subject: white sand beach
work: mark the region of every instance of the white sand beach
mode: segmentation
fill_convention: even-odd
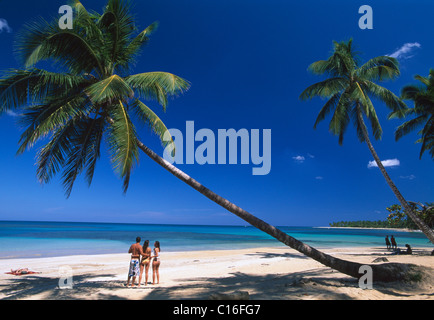
[[[149,270],[149,283],[138,288],[125,288],[129,260],[129,254],[89,255],[23,259],[0,259],[0,299],[21,299],[25,300],[66,299],[91,300],[124,299],[134,300],[149,299],[157,300],[178,299],[209,299],[216,294],[231,294],[241,291],[251,300],[263,300],[300,299],[305,300],[332,299],[336,300],[355,299],[369,300],[396,299],[434,299],[434,282],[426,281],[417,285],[401,283],[373,283],[373,289],[360,289],[357,280],[329,268],[287,247],[232,250],[177,252],[165,252],[162,256],[160,271],[160,285],[151,285],[153,271]],[[340,248],[323,251],[348,260],[369,264],[377,257],[385,257],[391,262],[411,263],[434,268],[434,256],[430,256],[430,249],[416,249],[413,255],[392,255],[383,248]],[[72,270],[72,288],[60,290],[59,285],[62,269]],[[4,273],[17,268],[26,268],[39,273],[17,276]]]

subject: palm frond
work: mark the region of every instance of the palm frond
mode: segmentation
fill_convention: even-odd
[[[51,132],[64,125],[72,120],[76,120],[80,118],[87,117],[93,109],[93,105],[89,101],[89,100],[80,93],[72,96],[63,96],[58,94],[55,99],[48,100],[46,104],[28,107],[18,122],[23,126],[28,128],[22,133],[19,142],[20,146],[17,152],[19,154],[23,153],[26,149],[30,148],[39,140],[47,136]]]
[[[67,149],[67,159],[64,165],[64,170],[62,175],[63,183],[65,190],[66,196],[69,197],[71,193],[74,183],[78,175],[87,167],[86,176],[89,184],[91,182],[95,168],[96,161],[100,155],[100,146],[102,138],[104,125],[104,118],[96,118],[94,119],[81,119],[75,126],[75,134],[70,137],[71,148]]]
[[[350,119],[350,111],[351,101],[347,97],[347,93],[340,98],[340,99],[336,107],[329,125],[329,130],[335,135],[339,135],[339,144],[342,146],[344,133],[345,133]]]
[[[136,29],[132,15],[130,13],[131,9],[131,2],[120,0],[109,0],[107,6],[105,7],[104,12],[99,19],[98,26],[102,29],[105,36],[105,50],[108,54],[110,58],[110,73],[113,73],[117,66],[124,66],[129,63],[124,58],[122,52],[124,52],[133,38],[133,34]]]
[[[129,76],[125,78],[125,82],[129,84],[132,89],[141,97],[146,100],[157,100],[161,106],[162,105],[164,110],[166,109],[168,96],[175,96],[180,94],[189,89],[189,83],[185,80],[173,74],[165,72],[149,72],[147,73],[142,73]]]
[[[362,79],[373,81],[382,81],[387,80],[394,79],[400,75],[399,64],[397,59],[391,57],[385,56],[379,56],[371,59],[361,66],[357,71],[357,75]]]
[[[131,88],[125,80],[119,76],[115,74],[105,79],[88,86],[85,90],[91,101],[95,104],[100,104],[106,102],[116,101],[120,100],[124,100],[127,98],[132,98],[134,94],[133,90]]]
[[[328,98],[333,96],[345,89],[348,84],[347,80],[340,77],[330,78],[312,85],[307,88],[301,93],[300,98],[302,100],[306,100],[311,99],[315,97],[319,97]]]
[[[36,156],[37,176],[40,183],[48,183],[53,176],[61,169],[64,164],[67,153],[72,147],[71,137],[76,134],[76,126],[74,121],[71,121],[53,131],[52,137],[47,144],[38,151]]]
[[[415,131],[418,127],[422,126],[428,117],[428,115],[427,114],[423,114],[413,119],[409,120],[397,127],[396,131],[395,132],[395,140],[397,141],[403,137],[403,136],[408,134],[413,131]]]
[[[58,20],[54,19],[51,23],[41,19],[29,23],[18,33],[15,48],[16,53],[26,68],[32,67],[40,61],[45,60],[51,60],[68,69],[71,73],[80,74],[84,72],[89,73],[95,71],[101,75],[104,71],[97,48],[99,42],[93,37],[92,41],[89,41],[89,35],[85,33],[88,28],[76,28],[71,30],[67,29],[63,30],[58,27]]]
[[[139,118],[142,122],[147,124],[150,128],[159,138],[163,146],[165,147],[170,144],[174,145],[173,146],[173,150],[172,155],[173,157],[175,153],[175,147],[173,139],[172,141],[172,136],[166,126],[160,118],[146,105],[137,98],[133,103],[130,104],[131,109]]]
[[[309,65],[308,70],[309,71],[314,74],[318,75],[322,75],[328,73],[333,75],[334,76],[342,76],[339,74],[335,74],[336,67],[329,61],[327,60],[319,60]]]
[[[416,85],[405,85],[401,90],[401,98],[404,100],[415,100],[418,95],[423,94],[427,90],[426,86]]]
[[[381,139],[383,131],[381,126],[375,109],[371,101],[368,96],[368,102],[369,102],[368,106],[369,112],[367,116],[371,125],[372,132],[375,139],[377,140]]]
[[[351,111],[351,117],[353,120],[354,125],[356,129],[357,136],[360,142],[366,142],[365,136],[365,132],[368,132],[367,129],[365,122],[363,120],[363,112],[361,108],[360,109],[360,104],[356,102],[355,104],[354,102],[354,106]]]
[[[397,115],[404,114],[406,109],[408,109],[407,105],[397,96],[393,92],[371,81],[366,80],[361,82],[360,83],[367,94],[377,99],[382,102],[393,112]]]
[[[424,77],[419,75],[415,75],[414,78],[414,79],[418,80],[424,84],[425,86],[429,86],[431,81],[430,82],[430,77]]]
[[[20,70],[14,69],[5,71],[2,79],[0,79],[0,112],[10,109],[16,109],[27,104],[39,103],[51,95],[56,91],[67,91],[79,86],[83,86],[89,84],[89,80],[81,76],[76,76],[71,74],[50,72],[39,69]]]
[[[382,133],[382,129],[375,109],[371,100],[369,96],[365,90],[366,86],[365,87],[363,83],[355,82],[355,84],[352,91],[351,91],[349,99],[354,102],[355,105],[352,111],[352,116],[357,129],[359,141],[364,142],[366,140],[363,134],[362,125],[358,116],[358,112],[360,112],[367,117],[370,122],[373,135],[376,140],[381,139]],[[363,122],[363,126],[365,126]]]
[[[123,189],[125,193],[128,189],[131,172],[134,166],[138,161],[139,156],[137,142],[137,137],[134,125],[131,121],[127,111],[124,105],[120,100],[118,103],[112,105],[110,112],[110,117],[113,122],[112,122],[107,131],[107,137],[111,155],[112,162],[115,170],[123,179]]]
[[[418,133],[421,135],[421,139],[420,139],[422,143],[420,154],[420,159],[422,157],[424,152],[428,150],[433,158],[434,161],[434,114],[431,114],[425,125],[421,131]]]
[[[314,125],[314,129],[316,129],[317,125],[323,120],[324,120],[327,115],[334,109],[335,109],[337,105],[341,102],[341,98],[343,97],[344,93],[337,93],[331,97],[325,104],[320,111],[317,117]]]
[[[358,59],[356,54],[353,50],[352,41],[351,39],[347,42],[334,42],[334,47],[332,55],[326,60],[320,60],[313,63],[309,65],[308,70],[313,73],[319,75],[327,74],[332,77],[347,77],[351,75],[355,69],[357,65]]]
[[[158,26],[158,22],[154,22],[137,35],[125,48],[125,49],[118,53],[118,57],[117,66],[123,69],[123,70],[127,70],[134,60],[138,55],[141,49],[148,43],[150,35],[156,30]]]

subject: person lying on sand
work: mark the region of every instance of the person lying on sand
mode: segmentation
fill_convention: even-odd
[[[31,271],[27,268],[19,268],[21,269],[17,269],[15,270],[11,269],[11,272],[7,272],[6,274],[20,275],[31,274],[40,273],[38,272]]]
[[[11,268],[11,273],[16,275],[21,274],[19,275],[24,274],[28,274],[29,272],[28,268],[21,268],[23,269],[12,270]]]

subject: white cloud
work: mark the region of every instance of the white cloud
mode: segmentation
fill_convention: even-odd
[[[13,30],[9,27],[7,20],[0,18],[0,33],[4,32],[3,31],[3,30],[9,33]]]
[[[402,59],[407,59],[412,57],[412,54],[411,56],[409,55],[414,49],[415,48],[420,48],[421,46],[421,44],[417,42],[413,42],[415,43],[405,43],[402,47],[398,49],[394,52],[388,55],[390,57],[396,58],[399,59],[404,58]]]
[[[299,156],[297,156],[291,158],[297,162],[302,163],[305,161],[305,157],[303,156],[297,155]]]
[[[398,166],[400,165],[400,161],[399,160],[395,158],[396,159],[390,159],[381,161],[381,162],[385,168],[386,167]],[[374,167],[378,167],[375,161],[369,161],[369,162],[367,167],[369,168]]]
[[[411,174],[407,176],[400,176],[401,179],[405,179],[412,180],[416,178],[416,176],[412,174]]]
[[[11,110],[6,110],[5,113],[10,116],[14,117],[18,117],[19,115],[19,114]]]
[[[325,179],[321,176],[316,176],[315,179],[318,180],[322,180]]]

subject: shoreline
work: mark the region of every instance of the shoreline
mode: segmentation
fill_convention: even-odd
[[[345,275],[323,265],[288,247],[261,247],[245,249],[193,251],[185,252],[162,252],[162,260],[160,270],[160,284],[129,288],[123,287],[126,281],[130,255],[126,253],[115,254],[85,255],[20,259],[0,259],[0,299],[37,300],[63,299],[70,300],[97,300],[101,299],[158,300],[210,299],[213,294],[232,294],[238,291],[247,292],[250,300],[281,300],[294,299],[299,300],[348,299],[352,300],[363,299],[433,299],[432,290],[434,283],[422,284],[420,288],[403,284],[377,285],[372,291],[359,288],[357,279]],[[392,255],[383,247],[343,247],[323,250],[324,252],[343,259],[368,264],[378,257],[385,257],[391,262],[412,263],[434,268],[434,257],[429,255],[431,248],[417,248],[412,256]],[[65,266],[71,272],[73,288],[60,290],[59,286]],[[25,268],[40,273],[18,276],[4,274],[12,269]],[[150,268],[148,281],[152,281],[152,272]]]
[[[379,230],[389,230],[394,231],[409,232],[409,233],[413,232],[417,232],[421,233],[423,231],[419,230],[415,230],[406,228],[381,228],[363,227],[333,227],[322,226],[318,227],[313,227],[313,228],[332,229],[352,229]]]
[[[207,254],[218,253],[222,253],[226,252],[229,253],[234,251],[238,252],[254,250],[268,250],[272,251],[279,250],[291,250],[302,255],[302,254],[288,246],[283,245],[269,246],[262,246],[243,248],[211,249],[202,249],[185,251],[179,250],[164,250],[165,254],[174,255],[195,253],[199,254],[203,253]],[[95,257],[95,258],[107,256],[129,256],[129,254],[124,252],[113,252],[111,253],[102,253],[80,254],[71,254],[47,256],[19,257],[6,257],[4,258],[0,257],[0,265],[7,261],[21,261],[45,259],[67,259],[91,257]],[[384,246],[361,245],[357,246],[329,247],[316,247],[314,248],[324,252],[333,252],[335,249],[337,252],[346,251],[355,251],[366,250],[371,251],[375,249],[378,250],[383,250],[387,253],[387,250]],[[418,246],[416,250],[430,251],[434,249],[434,247],[426,246]]]
[[[50,258],[74,256],[92,256],[124,254],[126,249],[120,250],[107,251],[101,250],[97,251],[83,252],[83,249],[76,249],[74,253],[65,253],[59,254],[58,251],[44,251],[37,253],[29,254],[28,251],[16,252],[1,252],[0,261],[18,259],[22,260]],[[236,250],[243,250],[267,248],[277,249],[282,248],[292,249],[289,247],[277,240],[275,242],[264,245],[265,244],[258,243],[247,245],[234,244],[230,247],[220,246],[218,248],[198,247],[191,246],[187,248],[181,249],[177,247],[167,247],[164,252],[176,253],[188,251],[189,252],[227,251]],[[323,245],[316,246],[315,244],[308,244],[312,247],[321,251],[328,251],[337,248],[357,249],[377,247],[384,247],[383,241],[376,243],[372,242],[368,243],[346,244],[345,246]],[[419,244],[411,243],[411,239],[407,241],[414,248],[434,250],[434,246],[426,238],[426,244]],[[313,227],[311,228],[328,229],[370,229],[374,230],[378,229],[385,230],[390,230],[392,229],[376,228],[339,227]],[[395,231],[399,231],[411,233],[416,231],[422,232],[418,230],[404,230],[398,229]],[[399,247],[404,250],[403,244],[404,242],[400,240],[398,246]],[[124,248],[127,248],[130,244],[126,243]],[[34,250],[30,252],[38,252]]]

